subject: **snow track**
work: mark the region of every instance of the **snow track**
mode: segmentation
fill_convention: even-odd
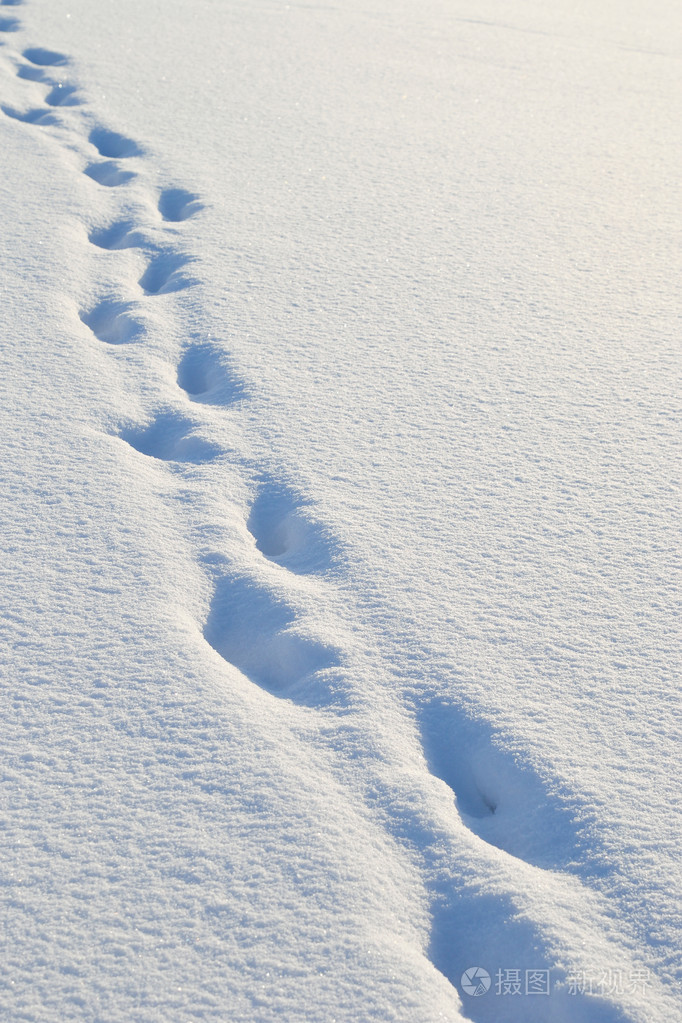
[[[606,857],[589,810],[474,706],[472,698],[451,699],[435,677],[422,678],[428,643],[414,655],[414,678],[392,679],[373,627],[364,628],[348,547],[352,541],[287,467],[252,442],[251,378],[240,370],[239,354],[212,331],[215,313],[204,305],[204,271],[192,233],[212,218],[211,200],[190,182],[160,183],[151,146],[100,120],[67,54],[21,42],[22,21],[0,17],[2,69],[16,79],[4,112],[17,131],[46,133],[55,159],[86,196],[68,239],[82,272],[61,313],[74,337],[104,370],[94,375],[105,405],[93,433],[95,448],[133,488],[128,505],[136,509],[138,487],[160,518],[158,564],[145,570],[156,581],[170,565],[175,605],[160,626],[150,613],[140,675],[146,693],[109,695],[111,720],[153,777],[160,803],[146,802],[144,773],[128,772],[124,763],[97,768],[120,793],[133,779],[129,799],[98,788],[77,820],[61,805],[68,829],[96,820],[111,869],[88,863],[82,891],[109,878],[112,914],[124,917],[112,956],[127,960],[133,931],[137,971],[151,961],[155,987],[126,988],[124,971],[93,959],[76,985],[68,962],[61,965],[62,990],[45,976],[30,997],[18,989],[32,983],[29,964],[0,1004],[7,1017],[52,1023],[77,1019],[311,1021],[371,1019],[409,1023],[467,1018],[479,1023],[651,1023],[667,1018],[672,1000],[654,980],[645,1000],[626,990],[576,995],[571,979],[581,973],[638,972],[636,940],[595,880]],[[461,989],[463,968],[490,963],[548,971],[553,989],[547,998],[470,998]],[[154,648],[167,637],[174,654],[161,659],[170,679],[178,653],[198,699],[162,697],[154,710]],[[275,991],[265,989],[279,936],[267,929],[276,913],[288,922]],[[169,974],[186,977],[188,994],[162,992],[165,947]],[[135,867],[149,884],[149,904],[134,907]],[[70,933],[43,920],[36,902],[35,924],[66,943]],[[121,880],[117,842],[131,848],[130,875]],[[99,706],[95,695],[76,715],[82,729]],[[44,848],[57,849],[61,824],[55,816]],[[125,804],[132,814],[116,836],[116,814]],[[327,835],[315,831],[330,803]],[[279,819],[283,827],[274,839],[266,831]],[[299,906],[316,907],[295,923]],[[87,793],[87,770],[75,785]],[[155,840],[143,843],[147,819]],[[228,980],[218,980],[227,954]],[[188,921],[202,918],[196,937]],[[300,783],[301,801],[287,795]],[[171,933],[184,927],[176,948]],[[128,647],[136,629],[128,622]]]
[[[208,642],[227,662],[270,691],[283,692],[338,662],[339,652],[296,634],[296,610],[284,602],[280,594],[269,592],[258,578],[241,580],[230,576],[217,578],[204,633]],[[134,302],[105,297],[79,316],[98,341],[111,346],[145,344],[145,300],[190,287],[194,281],[183,271],[193,260],[178,248],[182,238],[175,231],[152,244],[145,239],[145,228],[156,226],[140,220],[124,219],[90,232],[89,240],[99,248],[112,251],[133,247],[141,248],[147,264],[138,284],[145,297]],[[121,429],[119,436],[137,452],[151,459],[202,466],[224,454],[219,445],[195,433],[199,425],[176,406],[156,411],[150,423]],[[250,516],[258,548],[272,555],[284,555],[295,546],[305,554],[305,536],[298,527],[298,543],[291,539],[296,530],[296,510],[290,498],[281,505],[286,489],[276,483],[255,488],[258,494]],[[99,125],[88,130],[87,141],[103,160],[86,164],[83,173],[105,188],[119,188],[135,180],[138,172],[133,168],[144,155],[144,147],[122,134]],[[226,372],[220,364],[221,357],[207,342],[185,348],[176,367],[178,385],[194,400],[224,405]],[[189,220],[204,208],[199,196],[182,188],[165,188],[158,197],[157,208],[163,221],[175,225]],[[22,57],[36,67],[68,67],[68,57],[54,51],[35,47],[25,50]],[[50,88],[46,103],[56,94],[66,100],[78,90],[76,85],[55,80],[41,73],[28,77],[24,65],[17,73]],[[49,126],[61,123],[47,111],[37,108],[25,113],[4,111],[27,124]],[[230,391],[240,391],[238,380],[230,383]]]

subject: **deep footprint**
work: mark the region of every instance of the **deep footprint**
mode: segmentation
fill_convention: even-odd
[[[227,406],[244,397],[244,386],[227,364],[227,355],[214,343],[194,344],[185,351],[178,367],[177,380],[178,384],[188,395],[193,400],[200,403]]]
[[[182,189],[168,189],[161,194],[158,205],[159,211],[164,220],[172,222],[184,221],[203,209],[203,205],[200,201],[198,196]]]
[[[68,58],[63,54],[43,48],[30,48],[23,51],[23,57],[33,64],[41,67],[50,66],[62,66],[68,64]]]
[[[38,82],[53,86],[57,84],[55,80],[48,75],[44,69],[33,65],[25,65],[18,68],[17,73],[17,77],[23,80]]]
[[[57,119],[54,114],[49,111],[42,108],[33,109],[23,113],[8,107],[2,106],[0,108],[6,116],[13,118],[27,124],[38,125],[49,125],[58,123]]]
[[[0,18],[0,32],[14,32],[19,30],[21,26],[19,21],[14,18]]]
[[[255,539],[257,549],[266,557],[283,565],[291,571],[301,574],[326,571],[333,563],[332,545],[329,538],[312,516],[310,507],[286,484],[274,479],[263,479],[248,516],[247,527]]]
[[[98,247],[109,250],[113,250],[134,247],[140,247],[144,245],[144,240],[132,221],[121,221],[103,228],[94,228],[89,235],[89,241]]]
[[[195,281],[189,277],[179,272],[192,261],[190,257],[171,253],[160,253],[153,258],[139,282],[141,288],[149,295],[155,295],[178,291],[191,286]]]
[[[225,660],[234,665],[254,682],[274,694],[285,695],[293,687],[304,686],[312,674],[323,669],[338,666],[339,654],[334,648],[307,638],[294,631],[295,611],[284,601],[252,581],[228,575],[218,581],[204,630],[205,639]]]
[[[537,774],[496,741],[497,731],[491,724],[471,717],[452,705],[436,701],[420,709],[424,750],[431,772],[447,784],[453,793],[455,805],[462,821],[471,831],[490,844],[526,862],[545,869],[568,869],[580,859],[580,844],[572,812],[567,805],[562,805],[557,795],[551,795]]]
[[[119,159],[142,155],[142,150],[134,141],[116,132],[99,127],[92,130],[89,136],[89,140],[95,147],[103,158]]]
[[[108,344],[115,345],[134,343],[141,335],[143,328],[141,324],[129,315],[130,304],[108,300],[99,303],[91,310],[87,312],[81,312],[80,317],[82,321],[100,341]]]
[[[139,452],[147,456],[166,461],[173,461],[199,464],[211,460],[222,453],[219,446],[193,434],[194,424],[180,413],[174,410],[163,410],[157,414],[150,424],[142,428],[125,428],[118,435]]]
[[[103,163],[91,164],[85,169],[84,173],[99,184],[108,187],[116,187],[129,181],[135,176],[133,172],[121,170],[115,162],[108,161]]]
[[[75,86],[68,86],[58,82],[45,97],[45,102],[51,106],[65,106],[80,105],[81,101],[76,97],[77,89]]]

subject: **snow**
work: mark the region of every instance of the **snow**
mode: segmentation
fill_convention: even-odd
[[[289,4],[202,0],[92,5],[83,0],[2,3],[0,46],[2,429],[2,879],[6,945],[0,979],[2,1021],[446,1021],[561,1023],[661,1023],[680,1015],[679,394],[680,27],[671,5],[506,2]],[[462,988],[462,974],[475,966],[489,971],[491,989],[477,998]],[[525,993],[530,971],[546,971],[549,993]]]

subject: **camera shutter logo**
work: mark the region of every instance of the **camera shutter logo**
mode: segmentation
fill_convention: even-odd
[[[467,994],[473,997],[483,996],[490,989],[491,983],[491,979],[489,973],[481,967],[469,967],[463,974],[461,978],[461,986],[463,991]]]

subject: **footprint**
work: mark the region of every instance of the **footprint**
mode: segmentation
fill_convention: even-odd
[[[57,84],[54,79],[49,76],[44,69],[31,65],[23,65],[18,68],[17,73],[17,77],[23,80],[38,82],[53,86]]]
[[[451,873],[443,865],[440,881],[431,886],[431,937],[426,954],[435,967],[459,993],[462,1005],[460,1020],[469,1020],[475,1023],[615,1023],[634,1023],[634,1018],[623,1014],[620,1008],[606,1006],[594,997],[583,998],[568,992],[566,968],[540,927],[519,907],[519,899],[499,890],[484,891],[473,869],[468,879],[454,881]],[[550,997],[495,998],[495,987],[488,991],[487,997],[471,997],[471,989],[463,989],[464,972],[479,965],[494,979],[502,975],[498,970],[513,969],[518,964],[524,964],[520,974],[523,983],[526,968],[543,971],[550,980]],[[423,836],[426,853],[441,844],[441,840],[427,834]],[[544,878],[539,877],[536,882],[542,887]]]
[[[61,83],[57,83],[45,97],[45,102],[51,106],[65,106],[80,105],[81,101],[76,97],[77,89],[75,86],[71,86]]]
[[[141,235],[136,229],[136,225],[131,221],[121,221],[103,228],[94,228],[88,236],[91,243],[103,249],[112,250],[134,247],[140,247],[145,243]]]
[[[20,112],[8,107],[1,106],[0,109],[8,116],[24,123],[38,125],[49,125],[58,123],[56,116],[48,110],[41,108],[32,109],[26,112]]]
[[[130,304],[106,300],[99,303],[89,312],[81,312],[80,317],[82,321],[100,341],[114,345],[133,343],[139,339],[143,329],[142,325],[129,315]]]
[[[178,385],[185,391],[192,400],[200,403],[226,406],[244,397],[244,386],[228,366],[226,355],[216,344],[211,343],[193,344],[186,350],[179,364],[177,378]]]
[[[185,416],[174,410],[165,410],[157,413],[152,422],[143,428],[125,428],[118,435],[139,452],[147,456],[163,460],[199,464],[215,458],[223,452],[219,446],[193,434],[194,424]]]
[[[555,794],[551,796],[540,777],[498,741],[499,732],[489,723],[469,717],[465,711],[441,702],[435,702],[421,709],[421,724],[424,749],[431,772],[447,784],[453,793],[455,805],[463,823],[484,841],[530,864],[546,869],[568,869],[581,858],[577,830],[570,808]]]
[[[192,285],[195,281],[179,272],[192,261],[190,257],[172,253],[162,252],[153,258],[139,281],[140,287],[149,295],[158,295],[181,290]]]
[[[204,207],[198,196],[182,189],[168,189],[161,194],[158,205],[159,212],[165,220],[173,222],[183,221],[194,215]]]
[[[9,17],[5,17],[0,19],[0,32],[14,32],[20,30],[21,24],[17,19]]]
[[[33,64],[41,67],[50,66],[60,66],[68,64],[68,58],[63,54],[43,48],[30,48],[23,51],[24,58]]]
[[[234,665],[254,682],[275,694],[284,694],[293,687],[301,687],[316,671],[338,666],[340,660],[338,651],[329,646],[301,635],[294,628],[296,613],[288,603],[252,581],[230,575],[218,580],[204,631],[205,639],[225,660]]]
[[[247,525],[256,542],[257,549],[266,557],[299,574],[324,571],[332,565],[334,558],[330,540],[312,517],[309,507],[285,484],[273,479],[265,479],[261,483],[248,518]]]
[[[0,0],[0,6],[19,6],[24,0]]]
[[[124,184],[136,176],[133,172],[121,170],[115,161],[105,161],[107,162],[92,164],[86,167],[84,173],[98,183],[104,186],[113,187]]]
[[[134,141],[113,131],[99,127],[92,130],[89,136],[89,140],[95,147],[103,158],[119,159],[142,155],[142,150]]]

